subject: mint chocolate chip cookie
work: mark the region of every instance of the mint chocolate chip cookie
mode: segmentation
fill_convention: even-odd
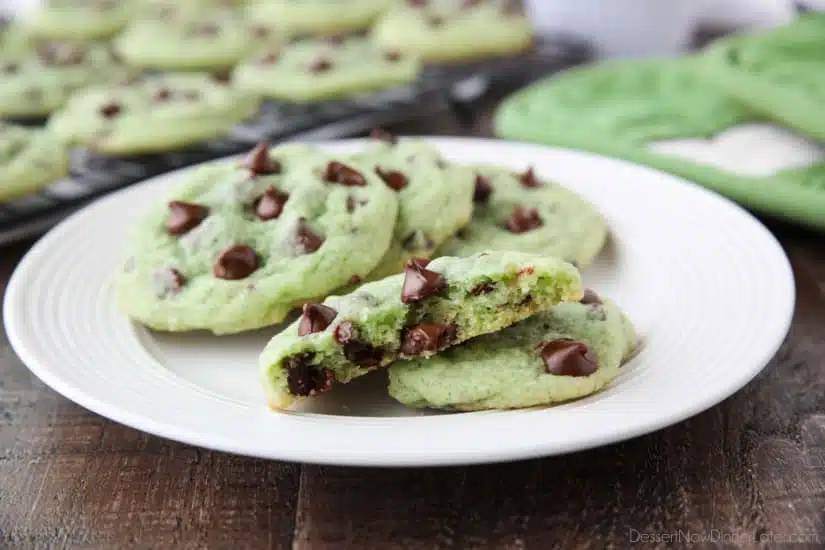
[[[587,290],[581,302],[569,302],[556,305],[497,333],[485,335],[446,350],[432,358],[395,362],[389,369],[389,392],[392,397],[409,407],[470,411],[476,410],[524,408],[563,402],[593,394],[607,385],[617,376],[624,361],[636,347],[636,335],[630,320],[612,301]]]
[[[68,153],[58,140],[42,129],[18,126],[0,122],[0,202],[6,201],[33,193],[68,175]]]
[[[172,151],[226,136],[235,125],[255,114],[259,104],[254,97],[215,80],[209,75],[194,73],[170,73],[135,79],[119,84],[91,87],[76,94],[63,109],[54,114],[49,123],[51,130],[67,143],[84,146],[104,154],[125,156]]]
[[[213,71],[228,70],[243,59],[250,55],[264,42],[280,45],[280,38],[275,34],[260,34],[268,30],[263,27],[256,27],[234,13],[224,9],[197,11],[179,11],[167,17],[141,19],[130,25],[114,42],[117,52],[129,64],[140,68],[164,70],[194,70]]]
[[[36,9],[24,16],[23,23],[28,34],[41,39],[78,41],[108,39],[120,32],[138,10],[139,2],[135,0],[42,0]]]
[[[653,167],[694,181],[757,211],[818,227],[825,227],[825,198],[821,183],[825,177],[825,153],[822,146],[785,127],[768,122],[719,87],[708,76],[708,58],[695,56],[669,60],[616,61],[575,69],[535,83],[505,99],[494,115],[494,129],[497,136],[585,150]],[[803,107],[800,101],[782,99],[776,108]],[[789,76],[786,89],[794,89],[797,81]],[[783,66],[790,71],[791,63]]]
[[[555,258],[540,255],[503,251],[478,254],[467,258],[444,257],[431,261],[410,258],[403,273],[366,284],[348,295],[329,297],[321,303],[304,304],[302,317],[273,338],[260,356],[261,374],[271,408],[286,409],[296,400],[328,391],[336,383],[344,383],[401,358],[427,357],[474,337],[496,331],[560,302],[579,299],[584,296],[579,273],[572,265]]]
[[[233,73],[233,81],[236,86],[265,98],[295,102],[313,102],[344,98],[355,94],[373,92],[414,81],[419,74],[420,64],[414,57],[403,55],[396,51],[383,49],[361,37],[332,37],[325,39],[306,39],[298,40],[280,49],[265,51],[238,66]]]
[[[300,144],[284,144],[271,150],[262,143],[242,161],[221,161],[203,166],[187,174],[185,181],[160,200],[137,224],[122,270],[117,279],[117,298],[124,312],[135,320],[157,330],[178,332],[202,329],[223,335],[280,323],[295,306],[345,285],[354,274],[368,272],[377,264],[387,248],[398,207],[394,192],[370,169]]]
[[[399,211],[390,246],[378,266],[370,273],[365,275],[364,280],[375,280],[401,272],[408,258],[430,258],[438,246],[469,222],[472,213],[475,175],[469,168],[453,163],[446,162],[436,148],[421,140],[413,139],[398,139],[386,134],[375,133],[376,140],[355,157],[365,164],[374,166],[374,170],[389,187],[398,194]]]
[[[123,77],[128,73],[117,61],[108,46],[97,43],[79,43],[62,41],[40,42],[26,53],[14,52],[7,54],[4,49],[0,54],[0,116],[14,118],[25,118],[45,116],[64,104],[75,91],[85,86],[112,81]]]
[[[523,14],[518,2],[510,0],[408,0],[384,15],[372,29],[371,35],[376,42],[385,48],[416,56],[431,62],[462,62],[520,53],[532,46],[533,39],[532,28],[528,18]]]
[[[474,196],[475,206],[471,222],[439,248],[437,255],[458,256],[471,255],[483,250],[516,250],[553,255],[566,259],[584,270],[602,249],[608,233],[607,224],[597,209],[575,193],[536,174],[532,168],[520,173],[495,165],[475,165],[474,170],[475,185]]]
[[[368,28],[378,16],[398,0],[339,0],[332,2],[328,0],[249,0],[246,10],[248,18],[255,21],[272,22],[292,35],[313,35],[359,31]]]

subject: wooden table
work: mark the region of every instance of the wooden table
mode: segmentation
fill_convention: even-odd
[[[798,287],[797,309],[792,330],[778,355],[754,382],[719,406],[671,428],[621,444],[563,457],[489,466],[390,470],[306,466],[256,460],[203,450],[150,436],[91,414],[48,389],[27,371],[0,334],[0,548],[188,549],[310,549],[563,548],[683,547],[691,540],[699,547],[752,547],[760,540],[772,548],[795,541],[794,549],[825,546],[825,267],[821,236],[774,224],[774,230],[792,259]],[[440,117],[398,128],[405,133],[489,134],[486,119],[467,129]],[[0,290],[26,248],[27,244],[0,250]]]

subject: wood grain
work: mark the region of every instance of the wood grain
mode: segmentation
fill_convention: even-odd
[[[562,457],[488,466],[396,470],[318,467],[260,461],[190,447],[143,434],[87,412],[43,386],[18,361],[0,332],[0,548],[159,549],[241,549],[294,548],[298,550],[411,549],[545,549],[674,548],[694,542],[693,547],[775,548],[795,537],[793,548],[821,548],[825,543],[825,258],[818,236],[772,223],[793,262],[798,296],[792,330],[777,356],[758,378],[725,402],[677,426],[624,443]],[[0,249],[0,289],[28,246]],[[486,135],[490,118],[481,116],[461,126],[440,127],[443,133]],[[397,130],[406,133],[437,133],[420,121]]]

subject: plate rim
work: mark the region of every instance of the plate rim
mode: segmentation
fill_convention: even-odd
[[[562,455],[618,443],[656,432],[682,422],[723,402],[740,391],[765,369],[778,352],[789,333],[796,308],[796,285],[790,259],[779,241],[757,217],[747,210],[721,194],[690,181],[656,169],[624,160],[581,150],[486,137],[462,137],[419,134],[401,136],[407,139],[422,139],[439,146],[505,145],[509,147],[553,151],[583,158],[595,158],[619,165],[628,165],[653,174],[674,184],[688,187],[734,212],[774,248],[784,274],[784,314],[773,342],[765,348],[757,366],[745,370],[736,380],[692,401],[691,405],[626,427],[620,433],[590,438],[585,442],[548,447],[540,444],[514,449],[504,448],[483,453],[474,450],[471,454],[458,449],[435,454],[425,452],[395,454],[390,449],[380,454],[366,455],[350,450],[335,456],[331,453],[316,457],[290,452],[288,448],[278,449],[278,454],[251,452],[223,442],[210,441],[209,436],[178,429],[175,425],[141,417],[74,386],[52,372],[48,365],[43,365],[25,343],[12,306],[25,291],[24,274],[26,267],[47,251],[52,242],[59,242],[64,227],[77,223],[86,212],[95,209],[104,209],[122,195],[196,169],[202,166],[226,161],[239,156],[235,154],[158,175],[100,198],[70,214],[34,243],[15,268],[5,289],[2,314],[9,344],[26,368],[52,390],[76,404],[107,419],[139,431],[181,443],[238,455],[294,463],[364,467],[424,467],[484,464]],[[369,137],[318,141],[313,143],[322,147],[356,146],[368,142]]]

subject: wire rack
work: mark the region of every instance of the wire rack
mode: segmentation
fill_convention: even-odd
[[[354,96],[345,100],[312,104],[264,103],[254,118],[235,127],[225,139],[211,141],[198,146],[161,154],[123,158],[102,156],[83,149],[71,151],[70,176],[33,195],[14,201],[0,204],[0,245],[41,233],[75,210],[106,194],[163,173],[246,151],[260,141],[268,141],[273,144],[286,140],[331,139],[355,135],[374,127],[402,122],[454,107],[457,100],[454,93],[458,87],[471,81],[496,82],[514,81],[536,72],[546,74],[588,61],[591,57],[591,50],[587,44],[568,36],[540,40],[533,49],[517,56],[456,66],[426,67],[415,83],[370,94]]]

